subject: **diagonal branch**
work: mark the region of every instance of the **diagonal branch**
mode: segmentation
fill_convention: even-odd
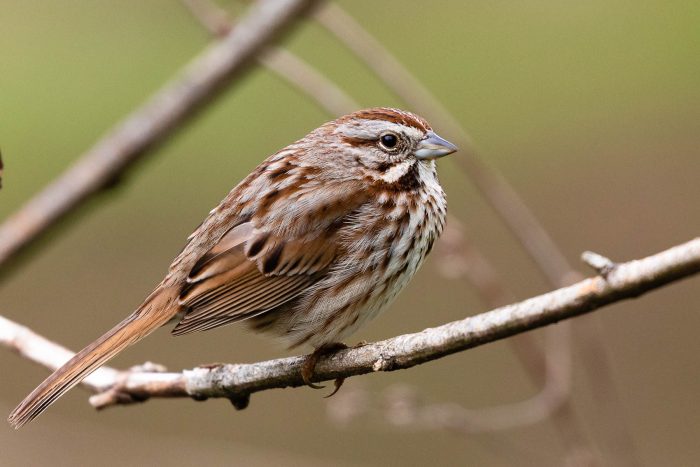
[[[180,75],[165,85],[148,101],[112,129],[63,174],[0,225],[0,265],[4,264],[68,214],[84,203],[95,194],[110,186],[119,175],[186,122],[190,120],[211,100],[245,71],[264,47],[285,31],[314,4],[317,0],[262,0],[252,7],[250,12],[230,34],[206,49],[181,71]]]
[[[282,47],[274,46],[269,46],[257,57],[258,61],[270,71],[312,100],[334,118],[354,111],[360,108],[359,104],[331,80],[301,58]],[[229,33],[236,25],[233,18],[229,16],[228,12],[211,1],[207,0],[182,0],[182,2],[194,17],[213,35],[220,38]]]
[[[634,297],[667,284],[700,272],[700,237],[686,243],[640,260],[616,264],[603,276],[589,278],[572,285],[527,300],[448,324],[358,347],[339,351],[320,359],[315,371],[315,380],[322,381],[381,371],[404,369],[592,311],[611,303]],[[248,364],[228,364],[197,368],[176,373],[127,372],[111,388],[91,398],[91,404],[98,408],[144,400],[150,397],[190,397],[198,400],[221,397],[230,399],[237,408],[245,408],[252,393],[270,389],[303,386],[301,369],[306,357],[298,356]]]
[[[66,348],[49,340],[26,327],[0,316],[0,345],[16,353],[21,357],[39,364],[53,371],[57,369],[75,354]],[[119,371],[104,365],[82,381],[81,385],[92,392],[98,392],[106,390],[114,385]]]

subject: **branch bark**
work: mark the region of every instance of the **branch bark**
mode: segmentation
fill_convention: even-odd
[[[400,336],[354,348],[341,350],[320,359],[316,368],[315,378],[318,382],[380,371],[391,371],[408,368],[472,348],[589,312],[611,303],[638,296],[646,292],[700,272],[700,237],[686,243],[640,260],[617,264],[605,276],[596,276],[539,296],[478,315],[419,332]],[[252,393],[270,389],[304,386],[300,372],[306,357],[297,356],[249,364],[226,364],[197,368],[179,373],[161,373],[134,371],[122,373],[110,388],[92,397],[91,404],[99,408],[145,400],[151,397],[188,397],[200,400],[211,398],[228,398],[239,408],[245,408]]]
[[[206,49],[186,66],[179,76],[163,86],[150,100],[119,123],[79,159],[76,163],[0,225],[0,266],[36,240],[41,235],[95,194],[108,187],[130,166],[182,125],[193,118],[207,103],[243,73],[267,44],[284,32],[314,4],[317,0],[262,0],[252,7],[250,12],[229,34]]]

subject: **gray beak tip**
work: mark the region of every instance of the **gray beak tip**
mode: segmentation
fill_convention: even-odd
[[[418,159],[427,160],[431,160],[451,154],[458,150],[457,146],[437,135],[436,133],[429,131],[424,139],[420,141],[414,154]]]

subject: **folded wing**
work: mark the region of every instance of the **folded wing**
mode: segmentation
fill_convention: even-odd
[[[309,232],[298,238],[286,239],[254,227],[251,222],[245,222],[233,228],[206,254],[199,260],[189,275],[186,286],[180,295],[180,303],[188,311],[171,333],[178,335],[209,329],[256,316],[295,299],[323,276],[335,257],[337,243],[332,230],[314,233]]]

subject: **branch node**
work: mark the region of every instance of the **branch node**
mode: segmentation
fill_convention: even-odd
[[[372,367],[372,370],[375,372],[382,371],[384,364],[384,360],[382,356],[380,356],[374,363]]]
[[[198,365],[197,368],[207,370],[215,370],[225,366],[225,363],[215,362],[214,363],[202,364]]]
[[[164,373],[168,371],[164,365],[156,363],[149,361],[147,361],[142,364],[131,367],[126,371],[134,373]]]
[[[250,394],[241,394],[231,395],[227,397],[236,410],[243,410],[247,408],[250,402]]]
[[[146,401],[151,397],[147,394],[127,392],[121,385],[115,385],[114,387],[104,392],[93,395],[89,399],[89,403],[97,410],[102,410],[109,407],[117,405],[128,405],[136,403],[141,403]]]
[[[607,279],[608,275],[617,267],[617,263],[606,257],[597,253],[590,251],[584,251],[581,256],[582,261],[593,269],[604,278]]]

